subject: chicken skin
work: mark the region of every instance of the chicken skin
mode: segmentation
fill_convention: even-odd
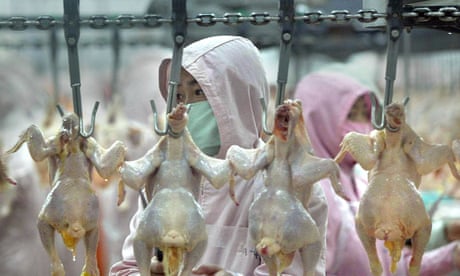
[[[142,276],[151,275],[150,267],[153,248],[159,248],[163,253],[163,262],[165,275],[192,275],[191,271],[203,254],[207,244],[207,235],[204,217],[201,207],[197,201],[199,193],[201,179],[203,175],[216,188],[220,188],[230,180],[231,172],[228,161],[212,158],[201,152],[199,148],[195,145],[186,127],[188,119],[186,106],[180,103],[168,116],[167,120],[171,131],[159,140],[157,144],[140,159],[125,162],[120,169],[121,177],[123,183],[137,190],[145,188],[149,202],[142,215],[133,242],[134,254]]]
[[[107,150],[99,146],[94,138],[84,138],[79,135],[79,118],[73,113],[64,116],[62,126],[57,135],[48,139],[44,138],[41,130],[35,125],[30,126],[21,136],[19,140],[9,153],[16,152],[26,142],[33,161],[40,161],[48,159],[51,184],[51,189],[39,214],[38,223],[38,228],[42,244],[51,258],[51,275],[56,276],[65,275],[65,269],[56,251],[54,237],[56,231],[60,233],[66,246],[76,256],[75,248],[80,239],[84,239],[86,251],[85,262],[81,276],[94,276],[99,275],[97,264],[96,253],[98,238],[99,203],[91,184],[91,172],[93,165],[102,177],[107,178],[111,176],[123,162],[126,149],[122,143],[117,141]]]
[[[425,142],[406,124],[404,105],[399,103],[392,103],[386,107],[385,111],[387,126],[384,130],[374,130],[368,135],[352,132],[348,133],[344,138],[341,144],[341,149],[335,159],[338,163],[342,160],[347,152],[368,172],[369,185],[361,200],[356,219],[356,225],[359,236],[367,252],[373,275],[381,275],[382,269],[376,250],[376,239],[383,240],[385,246],[389,251],[392,261],[390,271],[396,272],[396,265],[401,256],[401,252],[406,240],[411,239],[412,245],[412,256],[409,268],[409,275],[419,275],[420,267],[423,254],[431,233],[431,221],[418,190],[422,175],[430,173],[447,163],[455,177],[460,179],[454,163],[455,159],[451,148],[446,145],[432,145]]]
[[[318,228],[307,209],[313,186],[320,179],[329,177],[336,192],[343,196],[341,186],[338,181],[339,175],[339,169],[336,163],[331,159],[323,159],[312,155],[312,149],[302,116],[302,109],[300,101],[287,100],[275,110],[275,122],[273,135],[262,149],[244,149],[238,146],[232,146],[227,153],[227,157],[236,173],[248,180],[260,170],[265,170],[266,174],[265,183],[265,188],[256,198],[250,207],[249,214],[249,229],[251,237],[255,243],[258,254],[262,257],[268,268],[271,276],[279,275],[287,267],[292,263],[295,252],[299,250],[302,259],[304,275],[315,275],[315,267],[320,257],[322,246],[323,246]]]

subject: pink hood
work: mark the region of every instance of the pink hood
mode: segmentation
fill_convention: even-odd
[[[296,98],[300,99],[304,108],[304,117],[314,150],[316,155],[322,157],[327,158],[334,157],[339,151],[339,145],[342,139],[340,132],[340,128],[344,123],[347,118],[348,113],[356,100],[363,95],[369,95],[371,91],[351,78],[337,73],[315,73],[307,76],[298,83],[296,90]],[[368,97],[369,108],[370,110],[370,97]],[[320,125],[321,127],[316,128],[312,125]],[[330,81],[334,78],[334,82]]]
[[[317,156],[325,158],[334,158],[340,150],[339,145],[343,138],[341,132],[341,128],[346,120],[348,113],[356,100],[363,95],[367,95],[367,102],[370,111],[370,90],[350,77],[336,73],[325,73],[313,73],[303,78],[297,85],[295,97],[302,101],[304,118],[314,151]],[[345,193],[353,200],[358,200],[358,195],[350,180],[352,168],[348,168],[341,164],[341,180]]]
[[[182,65],[197,81],[203,90],[214,112],[217,122],[221,139],[221,148],[217,158],[224,158],[229,147],[233,144],[246,148],[252,148],[257,145],[260,132],[254,129],[261,130],[261,110],[260,97],[267,98],[269,90],[265,75],[260,73],[263,69],[258,50],[248,39],[234,36],[215,36],[210,38],[206,38],[191,44],[184,48]],[[170,59],[165,59],[159,69],[160,83],[160,91],[166,99]],[[247,51],[242,51],[241,47],[247,48]]]

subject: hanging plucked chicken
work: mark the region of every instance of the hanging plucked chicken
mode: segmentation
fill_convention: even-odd
[[[300,101],[288,100],[276,108],[273,135],[263,148],[253,149],[245,149],[238,146],[233,146],[228,150],[227,157],[236,173],[244,178],[249,179],[261,170],[266,170],[265,188],[256,198],[250,207],[249,214],[249,229],[251,237],[255,243],[257,252],[261,256],[268,267],[271,276],[279,275],[284,269],[290,265],[297,250],[299,250],[303,261],[304,275],[315,275],[315,270],[323,246],[318,228],[308,211],[307,207],[313,187],[318,180],[329,177],[335,192],[345,198],[339,180],[339,169],[336,163],[331,159],[318,158],[311,153],[312,149],[302,116],[302,109]]]
[[[122,143],[117,141],[107,150],[103,148],[92,138],[85,138],[80,136],[79,118],[73,112],[62,117],[62,127],[55,136],[45,138],[42,132],[36,125],[32,125],[20,136],[19,140],[7,153],[14,153],[26,142],[31,156],[36,161],[48,160],[51,184],[51,190],[38,216],[38,228],[42,243],[51,259],[51,275],[57,276],[65,275],[65,269],[56,251],[54,239],[55,231],[61,234],[65,245],[71,250],[75,258],[76,254],[75,249],[80,239],[84,239],[86,252],[82,276],[99,276],[96,254],[98,240],[98,228],[99,206],[96,194],[92,187],[91,178],[91,171],[94,166],[102,178],[109,178],[123,162],[126,149]]]
[[[188,119],[186,105],[180,104],[168,114],[167,120],[170,130],[168,134],[161,137],[157,144],[141,158],[133,161],[125,161],[120,170],[122,182],[138,191],[145,187],[149,203],[140,218],[133,244],[135,257],[142,276],[151,275],[150,267],[153,248],[159,248],[163,253],[163,267],[166,275],[191,275],[191,271],[203,254],[207,243],[207,235],[204,218],[201,208],[197,201],[199,193],[201,177],[205,176],[215,188],[220,188],[230,180],[231,172],[228,161],[210,157],[203,153],[194,143],[186,127]],[[230,190],[233,198],[232,186]]]
[[[409,269],[409,275],[419,275],[421,260],[431,232],[431,221],[418,190],[422,176],[448,164],[453,175],[458,179],[460,178],[455,166],[455,157],[450,146],[437,144],[433,145],[424,142],[405,121],[405,114],[404,105],[400,103],[392,103],[385,107],[386,128],[382,130],[374,130],[369,135],[351,132],[346,135],[341,144],[341,149],[335,159],[338,163],[344,158],[347,152],[366,170],[368,170],[369,185],[360,202],[356,220],[356,227],[361,240],[367,252],[373,275],[381,275],[382,269],[376,250],[376,239],[383,240],[386,248],[388,249],[392,259],[391,270],[394,273],[406,240],[411,239],[412,249],[412,257]]]

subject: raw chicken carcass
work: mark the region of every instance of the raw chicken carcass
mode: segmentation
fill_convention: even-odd
[[[98,226],[99,206],[97,196],[91,186],[91,179],[90,174],[93,165],[101,176],[107,178],[114,173],[124,160],[125,148],[121,142],[116,142],[107,150],[99,146],[93,138],[82,138],[79,134],[79,119],[74,113],[64,115],[62,127],[56,136],[45,139],[40,129],[35,125],[30,126],[21,136],[19,140],[8,153],[16,152],[23,144],[27,143],[30,155],[36,162],[48,158],[52,184],[51,190],[39,214],[38,223],[38,229],[43,244],[51,260],[51,275],[65,275],[64,267],[56,251],[54,240],[55,230],[60,233],[66,246],[70,249],[75,257],[75,247],[80,239],[84,238],[86,250],[85,264],[82,271],[83,276],[94,276],[99,275],[96,258],[96,250],[98,238]]]
[[[432,172],[447,163],[455,177],[460,179],[454,163],[454,156],[451,148],[446,145],[432,145],[425,142],[406,124],[404,106],[399,103],[391,103],[385,110],[387,126],[384,130],[374,130],[368,135],[352,132],[346,134],[341,144],[341,149],[335,159],[338,163],[342,160],[347,152],[368,172],[369,186],[361,199],[356,221],[356,227],[361,240],[367,252],[373,275],[381,275],[382,268],[377,255],[375,239],[383,240],[385,247],[389,250],[392,260],[391,271],[396,272],[396,265],[400,258],[402,249],[407,239],[412,239],[412,257],[409,267],[409,275],[419,275],[421,260],[431,232],[431,221],[418,191],[422,175]]]
[[[319,179],[330,177],[334,189],[339,195],[344,196],[339,183],[339,169],[336,163],[331,159],[318,158],[312,154],[311,146],[302,117],[302,109],[300,101],[286,100],[284,104],[276,109],[273,135],[262,149],[244,149],[235,145],[228,150],[227,157],[236,173],[247,179],[251,178],[260,170],[266,170],[265,189],[256,198],[249,209],[249,229],[251,237],[255,243],[257,252],[261,256],[268,267],[271,276],[278,275],[292,263],[295,252],[299,249],[302,259],[304,275],[314,275],[316,265],[320,257],[322,246],[323,246],[318,228],[307,209],[313,186]]]
[[[133,161],[126,161],[120,169],[121,176],[123,183],[137,190],[145,187],[149,203],[142,214],[133,242],[134,254],[142,276],[150,275],[150,267],[153,248],[159,248],[163,253],[163,267],[166,275],[191,275],[191,271],[203,254],[207,244],[207,235],[203,213],[197,201],[202,176],[209,180],[215,188],[220,188],[230,180],[231,172],[228,161],[209,157],[200,151],[193,141],[186,127],[188,119],[185,105],[179,104],[168,116],[167,120],[171,131],[168,135],[162,137],[154,147],[141,158]]]
[[[37,217],[50,189],[47,161],[44,161],[46,168],[44,172],[48,181],[42,182],[38,177],[37,164],[30,157],[27,147],[23,146],[19,151],[11,155],[5,154],[5,163],[8,168],[8,175],[16,181],[16,185],[6,184],[0,190],[0,258],[3,262],[0,266],[0,275],[16,276],[31,275],[50,275],[50,260],[41,242],[37,228]],[[19,134],[31,125],[31,121],[36,121],[47,137],[55,134],[61,123],[57,125],[48,136],[42,126],[42,119],[48,97],[43,86],[44,76],[33,69],[31,60],[22,60],[17,54],[5,52],[0,63],[0,92],[1,96],[0,105],[0,139],[5,150],[10,149],[16,142]],[[77,255],[77,260],[73,261],[72,256],[61,240],[56,240],[56,247],[68,275],[79,275],[84,264],[84,258]],[[77,248],[78,253],[83,252],[81,243]],[[56,118],[61,119],[58,114]]]

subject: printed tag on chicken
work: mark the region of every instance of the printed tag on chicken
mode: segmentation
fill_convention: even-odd
[[[404,105],[397,103],[392,103],[386,107],[385,113],[387,126],[384,130],[374,130],[368,135],[351,132],[346,135],[341,144],[341,149],[335,159],[338,163],[344,158],[347,152],[366,170],[368,170],[369,185],[361,200],[356,220],[356,227],[361,240],[367,252],[373,275],[381,275],[382,268],[377,255],[375,242],[382,239],[391,256],[392,262],[390,270],[394,273],[406,240],[411,239],[412,249],[412,257],[409,267],[409,275],[419,275],[420,266],[425,247],[429,239],[431,231],[431,221],[418,190],[422,175],[427,174],[439,168],[447,163],[456,179],[460,179],[454,163],[455,161],[452,149],[446,145],[429,145],[406,124]]]
[[[41,130],[35,125],[30,126],[20,137],[19,141],[8,153],[16,152],[23,144],[27,143],[30,154],[34,161],[41,161],[48,158],[51,183],[51,189],[39,214],[38,223],[38,228],[42,243],[51,259],[51,275],[56,276],[65,275],[65,270],[56,250],[54,242],[55,231],[60,233],[64,243],[72,252],[75,259],[76,254],[75,249],[80,239],[84,239],[86,251],[85,264],[82,270],[82,276],[94,276],[99,275],[97,264],[96,253],[98,241],[98,226],[99,206],[97,197],[91,185],[91,172],[93,165],[102,177],[107,178],[111,176],[123,162],[126,149],[122,143],[117,141],[107,150],[99,146],[94,138],[84,138],[80,136],[79,118],[74,113],[65,115],[62,119],[62,127],[56,136],[45,139]]]
[[[330,177],[334,190],[340,195],[344,197],[339,181],[339,169],[336,163],[331,159],[318,158],[312,154],[312,149],[302,116],[302,109],[300,101],[288,100],[276,109],[273,135],[262,149],[244,149],[238,146],[232,146],[226,155],[237,174],[247,179],[251,178],[260,170],[266,170],[265,188],[256,198],[249,209],[249,228],[251,237],[255,243],[258,254],[262,257],[268,268],[271,276],[279,275],[287,267],[292,263],[295,252],[299,249],[302,259],[304,275],[314,275],[316,266],[323,246],[318,228],[307,209],[313,186],[318,180]]]
[[[150,267],[153,248],[159,248],[163,253],[163,266],[166,275],[192,275],[192,269],[203,255],[207,242],[207,235],[203,213],[197,201],[202,175],[216,188],[220,188],[230,180],[231,172],[228,161],[212,158],[201,152],[194,143],[186,127],[188,119],[186,106],[180,103],[168,116],[167,120],[170,128],[169,134],[162,137],[154,147],[141,158],[133,161],[125,161],[120,170],[122,182],[134,189],[139,190],[145,187],[149,202],[140,219],[133,243],[134,254],[142,276],[151,275]]]

